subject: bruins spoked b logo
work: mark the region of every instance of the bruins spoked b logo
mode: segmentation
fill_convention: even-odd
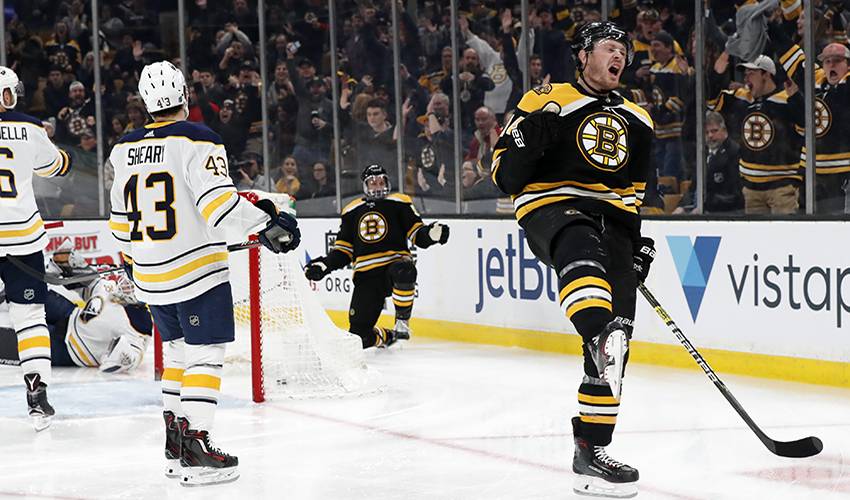
[[[821,98],[815,98],[815,122],[816,136],[819,138],[825,135],[829,131],[831,124],[831,113],[829,108]]]
[[[577,134],[577,143],[583,156],[591,165],[602,170],[614,172],[623,167],[626,163],[629,155],[627,143],[628,138],[626,125],[623,119],[612,113],[600,112],[589,115],[579,126]]]
[[[769,146],[773,139],[774,135],[774,127],[770,119],[764,113],[756,112],[747,116],[744,120],[742,127],[742,133],[745,142],[750,149],[755,151],[762,150]]]
[[[358,224],[358,234],[362,241],[369,243],[374,243],[380,241],[386,236],[387,230],[387,223],[383,216],[377,212],[368,212],[361,217]]]

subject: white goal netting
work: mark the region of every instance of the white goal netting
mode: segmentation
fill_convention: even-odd
[[[275,254],[261,247],[231,253],[230,260],[237,342],[228,346],[228,362],[232,364],[251,364],[253,395],[258,402],[271,397],[309,398],[316,397],[338,397],[367,394],[381,390],[376,371],[367,366],[359,337],[339,328],[330,320],[304,276],[297,257],[304,252],[297,250],[284,254]],[[288,196],[262,193],[262,197],[271,197],[282,209],[290,206]]]

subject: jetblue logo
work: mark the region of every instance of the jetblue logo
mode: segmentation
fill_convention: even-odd
[[[719,236],[699,236],[692,242],[690,236],[667,236],[666,238],[673,258],[693,321],[696,321],[715,260],[721,239]]]

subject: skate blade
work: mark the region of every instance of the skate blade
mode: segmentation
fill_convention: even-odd
[[[169,478],[182,478],[182,469],[179,459],[166,459],[165,474]]]
[[[45,430],[50,426],[51,422],[51,416],[47,415],[31,415],[30,419],[35,431],[39,432]]]
[[[233,482],[239,478],[239,474],[238,467],[224,468],[200,467],[188,467],[183,469],[180,485],[188,487],[201,486]]]
[[[625,333],[621,330],[615,330],[610,334],[606,340],[604,348],[606,356],[612,359],[612,363],[604,368],[602,377],[609,385],[611,389],[613,397],[620,402],[624,358],[627,347],[627,339]]]
[[[580,476],[575,479],[573,490],[577,495],[611,498],[631,498],[636,496],[638,492],[636,483],[612,483],[600,478],[588,476]]]

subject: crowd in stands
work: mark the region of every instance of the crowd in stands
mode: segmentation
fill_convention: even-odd
[[[288,193],[301,200],[336,196],[336,172],[340,172],[343,197],[360,192],[359,172],[368,164],[379,163],[390,173],[392,186],[412,195],[454,201],[458,177],[463,200],[494,199],[501,196],[489,180],[491,152],[503,125],[521,96],[526,71],[532,86],[576,80],[569,42],[579,27],[602,16],[600,0],[531,0],[527,26],[522,26],[519,1],[459,0],[458,53],[452,51],[449,3],[430,0],[398,1],[400,70],[396,76],[393,62],[390,0],[336,0],[339,72],[331,75],[328,2],[324,0],[283,0],[266,3],[264,50],[260,44],[255,0],[185,0],[190,120],[205,123],[221,135],[230,156],[231,175],[240,189],[262,188],[263,172],[269,169],[272,190]],[[646,203],[650,212],[687,213],[695,210],[696,116],[706,112],[707,173],[704,212],[794,214],[804,204],[800,161],[803,151],[802,4],[794,0],[707,0],[705,41],[695,42],[693,0],[615,0],[608,15],[632,34],[635,57],[623,78],[622,95],[648,110],[655,124],[653,176]],[[135,90],[140,71],[148,63],[166,58],[179,65],[176,2],[165,0],[117,0],[100,2],[100,26],[94,31],[89,2],[33,0],[6,3],[7,60],[27,86],[21,109],[42,119],[52,138],[79,159],[72,187],[43,183],[38,190],[48,215],[91,215],[97,179],[97,127],[101,128],[105,152],[126,132],[143,126],[150,120]],[[818,148],[839,111],[835,94],[846,100],[844,77],[850,56],[845,31],[845,0],[814,0],[816,43],[821,65],[841,74],[818,86],[819,101],[835,104],[819,108]],[[843,214],[845,179],[850,169],[850,139],[831,137],[823,163],[818,151],[818,196],[834,198],[828,210]],[[708,109],[696,109],[694,68],[697,42],[704,46]],[[341,166],[335,166],[332,78],[338,79]],[[96,30],[101,51],[101,89],[94,89],[92,34]],[[270,155],[263,157],[262,92],[266,92]],[[451,105],[456,82],[461,120],[455,124]],[[104,117],[98,120],[94,102],[94,92],[101,91]],[[268,82],[260,81],[260,51],[265,50]],[[460,175],[456,174],[455,130],[460,134]],[[530,52],[518,41],[525,32],[532,38]],[[458,82],[452,78],[452,58],[458,57]],[[394,96],[395,76],[400,79],[401,95]],[[404,148],[400,169],[397,148],[399,140]],[[396,98],[401,106],[400,120],[396,120]],[[838,41],[847,52],[829,45]],[[112,175],[104,169],[107,187]]]

